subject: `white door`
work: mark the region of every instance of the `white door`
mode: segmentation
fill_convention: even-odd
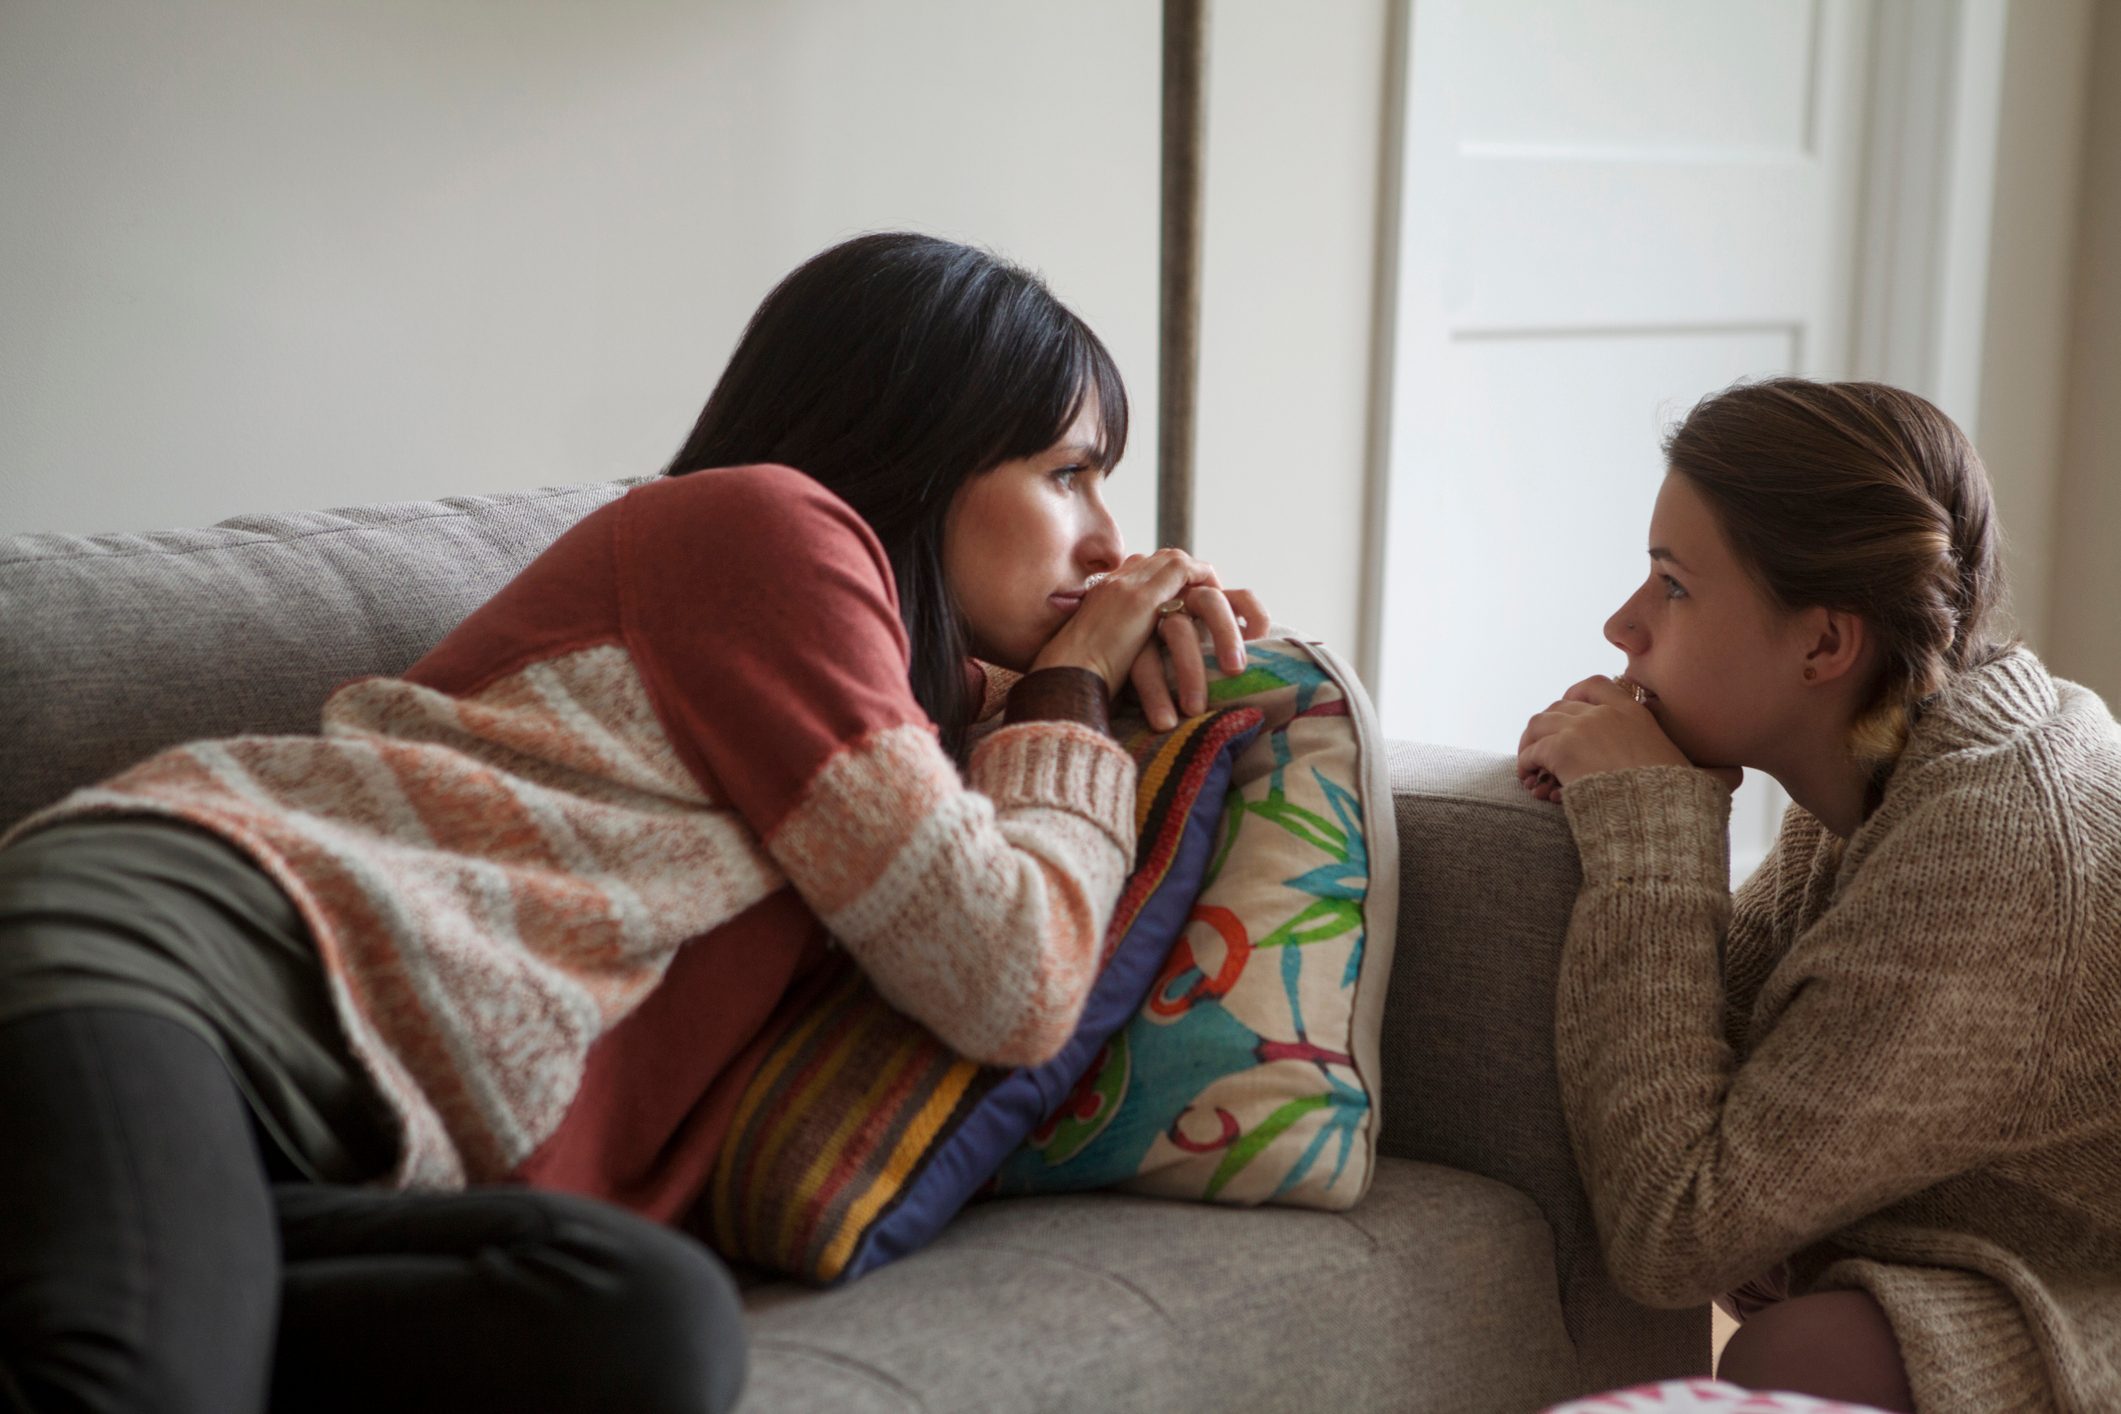
[[[1623,667],[1600,626],[1644,574],[1647,521],[1661,475],[1660,434],[1700,396],[1743,377],[1783,372],[1846,377],[1862,172],[1868,0],[1412,0],[1408,56],[1395,351],[1376,684],[1385,730],[1394,737],[1512,752],[1526,718],[1582,676]],[[1738,794],[1733,823],[1734,868],[1748,872],[1770,842],[1787,797],[1758,775]]]

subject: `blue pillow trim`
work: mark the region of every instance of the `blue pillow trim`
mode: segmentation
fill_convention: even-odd
[[[1136,1015],[1189,917],[1210,858],[1236,758],[1258,736],[1258,727],[1232,734],[1209,764],[1205,780],[1190,808],[1170,866],[1096,980],[1075,1033],[1054,1058],[1039,1066],[1012,1070],[986,1091],[905,1187],[892,1210],[872,1224],[833,1286],[838,1285],[919,1249],[931,1241],[1037,1126],[1062,1103],[1101,1047]]]

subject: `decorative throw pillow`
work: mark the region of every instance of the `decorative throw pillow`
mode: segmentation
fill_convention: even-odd
[[[1246,672],[1211,681],[1211,703],[1262,710],[1267,728],[1238,758],[1210,872],[1182,935],[1136,1016],[1100,1048],[1065,1100],[998,1171],[995,1193],[1023,1194],[1115,1186],[1165,1196],[1245,1204],[1273,1202],[1334,1209],[1352,1206],[1368,1186],[1378,1131],[1379,1036],[1397,915],[1397,843],[1383,748],[1373,709],[1356,676],[1323,646],[1293,639],[1268,639],[1249,645]]]
[[[1108,1036],[1136,1013],[1183,926],[1205,873],[1235,758],[1262,729],[1261,712],[1238,706],[1192,718],[1164,735],[1121,724],[1117,734],[1137,760],[1137,856],[1105,937],[1105,958],[1075,1035],[1056,1059],[1033,1069],[984,1068],[955,1056],[923,1027],[890,1008],[842,953],[802,1016],[776,1041],[745,1089],[697,1218],[707,1238],[726,1256],[822,1285],[848,1280],[925,1245],[1058,1103]]]

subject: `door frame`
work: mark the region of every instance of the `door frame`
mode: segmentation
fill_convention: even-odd
[[[2011,0],[1873,0],[1866,61],[1869,86],[1848,363],[1852,375],[1895,383],[1939,402],[1975,439],[1983,357],[1997,138],[2001,115],[2004,36]],[[1397,313],[1407,176],[1410,51],[1417,0],[1388,0],[1375,307],[1356,661],[1359,673],[1380,692],[1384,584],[1395,438],[1393,397],[1398,346]]]

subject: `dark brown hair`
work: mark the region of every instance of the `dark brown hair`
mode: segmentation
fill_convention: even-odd
[[[965,481],[1010,460],[1040,453],[1066,433],[1088,398],[1097,399],[1097,463],[1107,470],[1122,456],[1128,432],[1128,401],[1117,367],[1099,338],[1035,274],[983,250],[914,232],[862,235],[827,249],[786,276],[757,309],[683,446],[665,470],[671,477],[756,462],[781,462],[805,473],[843,498],[874,529],[890,561],[912,653],[910,686],[951,751],[960,749],[973,704],[966,699],[967,632],[942,570],[943,531],[954,494]]]
[[[1851,728],[1850,748],[1859,760],[1882,766],[1896,758],[1920,709],[1954,674],[1991,660],[2011,645],[1992,636],[1990,617],[2004,595],[1989,477],[1971,442],[1951,420],[1925,398],[1869,381],[1829,383],[1787,377],[1737,385],[1703,399],[1666,438],[1667,464],[1705,497],[1738,558],[1777,606],[1789,612],[1817,606],[1859,615],[1882,650],[1882,665],[1870,701]]]

